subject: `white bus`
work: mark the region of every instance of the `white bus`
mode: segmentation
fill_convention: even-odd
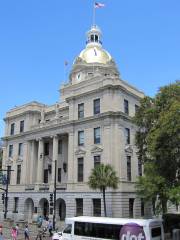
[[[164,240],[164,233],[163,228],[162,221],[158,219],[150,219],[146,220],[142,219],[133,219],[117,218],[99,217],[95,217],[82,216],[78,217],[66,218],[65,222],[66,226],[62,233],[61,240],[86,240],[91,239],[89,240],[103,239],[126,240]]]

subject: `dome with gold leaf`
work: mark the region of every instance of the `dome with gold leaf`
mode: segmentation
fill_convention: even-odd
[[[94,27],[93,25],[89,32],[88,30],[87,36],[86,47],[84,50],[82,50],[77,59],[81,60],[86,63],[95,63],[106,64],[112,60],[112,58],[110,54],[105,50],[102,48],[101,35],[102,37],[101,30],[96,25]]]

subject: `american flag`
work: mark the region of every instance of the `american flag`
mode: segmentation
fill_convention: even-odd
[[[105,4],[103,3],[95,2],[94,7],[96,8],[100,8],[105,7]]]

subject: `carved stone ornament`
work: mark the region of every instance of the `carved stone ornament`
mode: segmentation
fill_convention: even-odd
[[[133,149],[131,145],[126,145],[125,148],[125,152],[133,154],[131,153],[133,153]]]
[[[75,155],[85,155],[86,151],[82,149],[78,149],[75,151]]]
[[[98,146],[94,146],[91,150],[91,153],[95,153],[102,152],[104,150],[102,148]]]

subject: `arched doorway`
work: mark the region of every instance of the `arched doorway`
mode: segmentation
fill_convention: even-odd
[[[32,222],[33,215],[34,211],[34,203],[32,199],[30,198],[29,198],[25,200],[24,207],[24,217],[26,221],[31,222]]]
[[[61,221],[64,221],[66,217],[66,204],[64,200],[60,198],[56,200],[56,218]]]
[[[49,214],[49,203],[47,199],[44,198],[40,200],[39,203],[39,212],[38,210],[39,215],[44,216],[42,217],[47,217]]]

